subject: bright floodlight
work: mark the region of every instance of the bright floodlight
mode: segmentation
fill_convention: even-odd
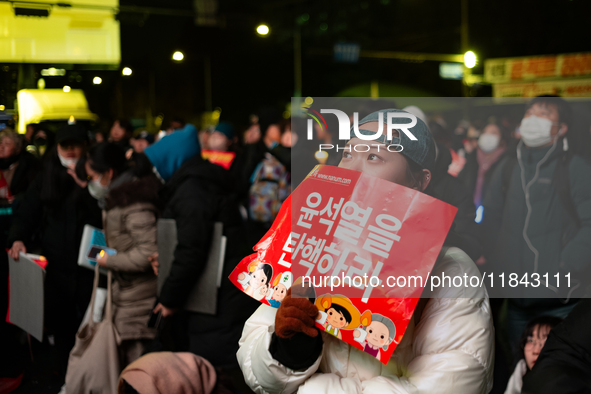
[[[99,77],[97,76],[93,78],[93,84],[98,85],[102,83],[102,79]]]
[[[259,35],[264,36],[268,34],[270,30],[268,26],[263,24],[262,24],[258,26],[256,30]]]
[[[66,93],[71,91],[71,90],[70,86],[67,86],[67,85],[63,87],[63,92],[67,92]]]
[[[475,53],[471,51],[469,51],[465,53],[464,58],[464,63],[467,68],[473,68],[476,64],[477,58]]]
[[[127,76],[131,75],[132,73],[132,72],[131,68],[127,67],[126,67],[122,69],[122,75]]]
[[[173,60],[178,61],[182,61],[184,58],[184,54],[182,52],[178,51],[175,51],[173,55]]]

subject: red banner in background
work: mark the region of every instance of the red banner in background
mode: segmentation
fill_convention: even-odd
[[[227,170],[230,168],[232,163],[235,158],[236,154],[235,152],[226,152],[207,150],[202,150],[202,155],[203,159],[210,161],[210,162],[221,166]]]
[[[403,336],[456,213],[456,208],[420,192],[363,173],[325,165],[316,167],[284,203],[272,227],[255,247],[256,253],[243,260],[230,275],[230,279],[249,296],[277,308],[294,281],[303,279],[313,285],[316,304],[319,310],[317,327],[370,354],[386,364]],[[348,278],[350,283],[341,286]]]

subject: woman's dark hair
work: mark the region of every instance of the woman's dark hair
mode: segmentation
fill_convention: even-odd
[[[343,315],[343,317],[347,323],[347,324],[351,324],[352,317],[349,311],[344,307],[340,305],[336,304],[333,303],[328,309],[333,309],[339,313]]]
[[[542,327],[548,327],[552,329],[557,325],[562,322],[562,318],[551,316],[538,316],[528,322],[521,336],[520,343],[520,349],[523,360],[525,357],[524,349],[529,337],[533,335],[534,328],[537,326]]]
[[[115,144],[107,142],[103,142],[95,145],[90,148],[86,157],[86,160],[91,168],[98,173],[104,173],[112,169],[114,173],[114,179],[127,169],[127,165],[124,150]]]
[[[571,122],[571,110],[569,104],[563,99],[559,96],[553,95],[542,95],[536,97],[529,102],[526,107],[526,112],[533,106],[537,104],[548,107],[549,106],[555,106],[558,112],[559,116],[559,122],[564,123],[569,126]]]
[[[266,263],[262,263],[258,266],[257,270],[263,270],[263,272],[266,276],[267,278],[266,285],[270,285],[269,284],[272,279],[273,271],[272,265]]]
[[[133,135],[134,129],[133,125],[131,123],[128,119],[124,119],[120,118],[121,119],[117,119],[112,123],[118,122],[120,127],[125,130],[125,133],[127,137],[131,137]]]
[[[504,142],[507,144],[510,142],[511,136],[511,132],[504,126],[501,123],[494,121],[488,123],[484,128],[483,126],[482,132],[483,132],[485,128],[491,125],[493,125],[497,127],[501,135],[501,143]]]
[[[421,166],[404,156],[408,165],[407,164],[406,175],[407,179],[413,179],[415,183],[410,186],[414,187],[418,187],[419,191],[423,191],[423,184],[424,176],[423,169]]]
[[[141,178],[154,175],[153,168],[152,164],[148,158],[144,153],[140,153],[134,152],[131,157],[129,164],[133,171],[133,173],[136,177]]]

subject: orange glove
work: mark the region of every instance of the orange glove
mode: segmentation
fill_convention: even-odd
[[[291,298],[291,287],[278,309],[275,322],[275,332],[278,337],[287,339],[293,337],[296,333],[301,332],[311,337],[317,337],[319,332],[315,325],[315,320],[318,314],[318,310],[316,306],[306,298]]]

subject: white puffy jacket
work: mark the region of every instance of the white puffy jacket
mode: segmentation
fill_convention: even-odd
[[[369,393],[488,393],[492,387],[492,380],[494,353],[494,332],[488,295],[485,288],[451,288],[434,290],[432,299],[420,301],[401,342],[386,366],[368,354],[330,335],[323,332],[323,352],[311,367],[305,370],[293,370],[284,366],[274,359],[268,350],[274,328],[276,309],[262,304],[245,324],[237,356],[247,383],[257,393]],[[458,248],[449,248],[442,252],[433,272],[435,276],[443,271],[448,276],[480,275],[478,269],[469,257]]]

